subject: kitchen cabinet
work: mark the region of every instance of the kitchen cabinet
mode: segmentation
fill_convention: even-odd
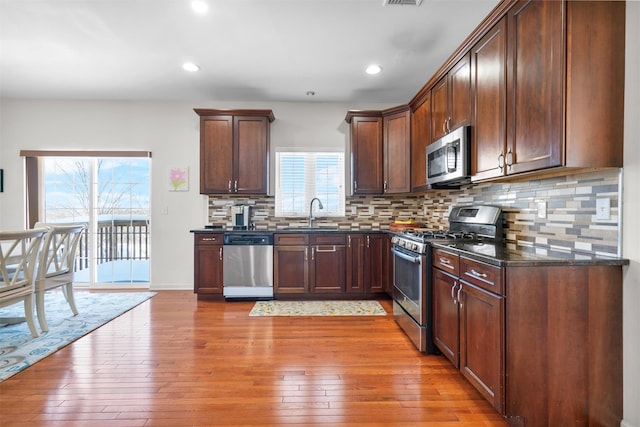
[[[347,234],[347,273],[346,292],[354,294],[378,294],[388,292],[390,288],[389,280],[391,275],[390,270],[390,241],[386,242],[388,238],[385,233],[355,234]]]
[[[349,111],[345,119],[350,124],[351,182],[351,188],[352,194],[382,194],[384,177],[383,152],[383,120],[381,111]]]
[[[434,342],[443,353],[461,372],[470,383],[502,414],[504,409],[504,322],[503,271],[499,268],[438,249],[433,249],[433,330]]]
[[[270,123],[274,121],[272,110],[220,110],[194,109],[200,117],[200,194],[267,194],[269,179],[269,147]]]
[[[523,0],[514,3],[502,18],[495,23],[472,48],[471,68],[473,101],[472,138],[472,181],[529,173],[567,173],[566,168],[622,167],[623,143],[624,40],[625,10],[624,2],[535,1]]]
[[[219,233],[194,233],[194,293],[199,295],[217,296],[222,297],[223,291],[223,234]]]
[[[384,177],[383,190],[385,194],[403,193],[407,193],[411,191],[411,139],[410,141],[411,129],[410,124],[411,116],[409,107],[407,105],[383,111],[383,153]]]
[[[468,52],[435,84],[431,90],[431,142],[435,141],[459,126],[469,124],[471,117],[471,102],[470,87],[471,83],[470,64],[470,57]]]
[[[425,95],[420,99],[412,109],[410,121],[411,121],[411,134],[410,138],[411,144],[411,191],[416,192],[425,191],[429,189],[427,182],[426,146],[431,142],[431,94],[428,90]]]
[[[313,234],[284,234],[274,234],[274,291],[275,295],[296,294],[300,295],[336,293],[341,294],[345,293],[346,271],[346,257],[345,234],[341,233]]]

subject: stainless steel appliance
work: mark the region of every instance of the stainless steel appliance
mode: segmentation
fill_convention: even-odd
[[[459,186],[470,181],[470,126],[462,126],[455,129],[438,140],[428,145],[426,149],[427,162],[427,183],[432,186],[437,187],[448,187]]]
[[[394,265],[393,294],[393,308],[395,320],[419,350],[426,353],[438,353],[432,339],[432,317],[431,252],[430,242],[439,241],[473,242],[502,240],[502,213],[500,207],[478,205],[476,206],[459,206],[452,208],[449,217],[449,230],[406,230],[392,237],[392,249]]]
[[[251,214],[251,210],[250,206],[244,205],[236,205],[232,207],[232,221],[234,230],[247,230],[250,228]]]
[[[272,299],[274,295],[273,286],[273,235],[268,233],[226,233],[223,238],[223,294],[226,299]]]

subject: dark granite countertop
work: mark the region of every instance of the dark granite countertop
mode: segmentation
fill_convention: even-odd
[[[369,233],[384,233],[390,231],[383,229],[345,229],[316,227],[312,228],[300,227],[283,227],[285,228],[273,229],[274,228],[266,229],[240,230],[234,230],[230,228],[213,228],[193,229],[189,231],[192,233],[250,233],[262,234],[285,233],[290,234],[301,233],[305,234],[314,233],[342,233],[355,234],[360,233],[364,234]]]
[[[497,266],[549,266],[560,265],[564,266],[571,265],[629,265],[628,259],[598,255],[582,252],[568,252],[533,246],[508,246],[501,242],[495,243],[456,243],[446,242],[440,243],[434,242],[433,247],[450,251],[466,257]]]

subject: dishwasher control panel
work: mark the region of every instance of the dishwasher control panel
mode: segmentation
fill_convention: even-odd
[[[249,233],[246,234],[242,233],[231,233],[227,234],[224,234],[223,241],[223,245],[273,245],[273,234],[269,234]]]

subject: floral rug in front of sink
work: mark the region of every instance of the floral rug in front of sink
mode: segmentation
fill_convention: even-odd
[[[367,300],[362,300],[346,301],[342,300],[334,301],[285,301],[275,300],[273,301],[260,301],[256,302],[249,315],[252,316],[384,316],[388,314],[383,307],[377,301]]]

